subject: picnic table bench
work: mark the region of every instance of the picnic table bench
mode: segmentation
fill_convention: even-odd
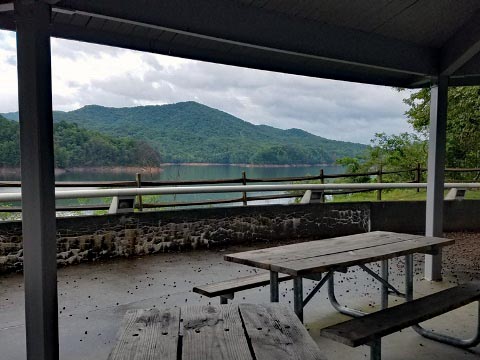
[[[220,296],[220,304],[227,304],[229,300],[233,299],[235,293],[240,291],[254,288],[271,284],[270,283],[270,277],[269,273],[263,273],[227,280],[225,281],[193,287],[193,292],[209,297],[215,297]],[[279,282],[286,281],[292,279],[292,276],[285,274],[279,274]]]
[[[451,345],[465,348],[475,346],[480,343],[480,283],[466,283],[414,300],[408,301],[402,304],[328,327],[321,330],[321,335],[352,347],[368,344],[371,348],[371,360],[381,360],[381,338],[411,326],[424,337]],[[475,301],[479,301],[479,313],[477,319],[477,333],[472,339],[466,340],[455,338],[424,329],[417,324],[468,304]]]
[[[288,360],[292,359],[305,360],[321,360],[325,359],[315,343],[294,313],[287,307],[277,304],[267,304],[263,305],[245,304],[235,305],[222,305],[186,306],[179,308],[163,309],[131,310],[126,313],[118,337],[118,341],[109,356],[109,360],[175,360],[179,359],[190,360],[244,360],[263,359]]]

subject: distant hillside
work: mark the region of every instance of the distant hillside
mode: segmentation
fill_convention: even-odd
[[[273,127],[262,125],[254,125],[222,111],[194,102],[185,102],[160,106],[145,106],[125,108],[113,108],[91,105],[69,112],[54,112],[55,121],[75,122],[83,127],[110,135],[124,137],[149,142],[160,154],[162,162],[252,163],[257,164],[332,164],[338,158],[357,155],[365,149],[365,145],[326,139],[298,129],[281,130]],[[18,113],[4,114],[11,119],[18,119]]]
[[[60,168],[106,166],[158,166],[159,156],[149,145],[123,138],[114,138],[94,131],[83,129],[72,123],[62,121],[54,124],[55,157],[56,167]],[[19,134],[19,124],[0,116],[0,166],[9,167],[18,167],[20,163]]]

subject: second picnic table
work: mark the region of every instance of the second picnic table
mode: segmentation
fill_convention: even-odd
[[[227,305],[209,305],[187,306],[161,309],[155,308],[130,310],[126,313],[118,335],[118,341],[109,356],[109,360],[178,360],[247,360],[262,359],[289,360],[293,359],[312,360],[325,360],[324,356],[306,330],[291,309],[280,304],[231,304]]]
[[[270,271],[270,301],[275,302],[279,301],[278,273],[293,275],[294,303],[294,309],[299,318],[303,321],[303,308],[328,280],[330,302],[338,311],[351,316],[363,316],[362,312],[342,306],[336,301],[334,289],[334,271],[346,272],[350,266],[359,266],[381,283],[382,299],[382,308],[388,307],[388,293],[392,292],[404,297],[408,301],[413,298],[413,253],[420,253],[435,254],[443,247],[453,244],[454,240],[442,238],[390,232],[377,231],[346,236],[305,242],[226,255],[224,260],[268,270]],[[405,274],[406,284],[404,294],[399,291],[388,282],[388,260],[400,256],[405,256]],[[302,279],[305,278],[319,281],[311,293],[304,298]],[[381,275],[377,274],[365,264],[381,261]]]

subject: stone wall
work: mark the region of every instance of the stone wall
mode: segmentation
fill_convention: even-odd
[[[326,204],[322,206],[316,205],[286,205],[239,207],[149,212],[129,214],[64,218],[57,219],[57,259],[59,266],[114,257],[152,254],[159,252],[190,250],[204,248],[223,247],[239,243],[269,242],[285,240],[301,241],[369,231],[370,210],[368,204],[358,204],[353,207],[348,204]],[[21,230],[21,222],[0,223],[0,272],[21,270],[23,258]]]
[[[411,233],[423,233],[425,224],[425,202],[367,202],[363,203],[336,203],[305,205],[271,205],[150,212],[127,214],[57,218],[57,259],[59,266],[82,262],[117,257],[137,256],[161,252],[214,248],[237,244],[260,243],[283,241],[302,241],[332,237],[376,230],[393,231]],[[0,222],[0,272],[15,271],[21,270],[23,258],[21,228],[21,222]],[[464,201],[445,201],[444,215],[444,231],[480,231],[480,201]]]

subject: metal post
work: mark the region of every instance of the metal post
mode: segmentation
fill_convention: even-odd
[[[247,206],[247,194],[248,193],[244,192],[242,194],[243,205],[246,206]],[[247,184],[246,173],[244,170],[242,173],[242,184],[245,185]]]
[[[420,183],[421,181],[421,164],[419,163],[417,163],[416,174],[416,180],[415,178],[416,183]],[[420,188],[417,188],[417,193],[420,192]]]
[[[388,308],[388,300],[389,290],[388,286],[384,283],[382,283],[381,286],[381,305],[382,309],[384,309]],[[381,276],[383,280],[385,280],[388,284],[389,278],[389,261],[387,260],[382,260],[381,263]]]
[[[324,168],[320,169],[320,175],[319,173],[320,179],[320,183],[323,184],[325,183],[324,174],[324,169],[322,169]],[[320,201],[322,203],[326,202],[325,201],[325,191],[323,191],[322,194]]]
[[[448,77],[439,77],[438,83],[431,87],[430,115],[430,130],[428,156],[427,203],[426,204],[426,228],[425,232],[426,236],[443,236],[443,211],[444,175],[446,140],[446,130],[448,99]],[[435,281],[441,280],[442,258],[441,250],[437,255],[426,255],[425,262],[425,279]]]
[[[141,183],[142,183],[141,177],[141,173],[136,173],[136,183],[138,188],[140,188],[142,187]],[[143,202],[142,195],[138,195],[138,207],[139,211],[143,211]]]
[[[270,271],[270,301],[273,302],[279,302],[279,289],[278,272]]]
[[[56,246],[56,220],[55,215],[53,133],[51,76],[50,27],[51,7],[42,1],[27,1],[17,0],[15,4],[15,14],[17,37],[18,88],[19,102],[22,193],[22,221],[24,260],[26,346],[28,360],[55,360],[59,359]]]
[[[405,256],[405,300],[408,301],[412,301],[413,299],[413,279],[414,275],[413,262],[413,254],[410,254]]]
[[[381,339],[376,339],[378,340],[374,340],[370,345],[370,360],[381,360]]]
[[[378,183],[382,183],[383,168],[381,164],[378,169],[377,181]],[[381,201],[382,199],[382,189],[378,189],[377,192],[377,201]]]
[[[294,310],[296,314],[303,323],[303,281],[302,277],[296,277],[293,279],[294,295]]]

